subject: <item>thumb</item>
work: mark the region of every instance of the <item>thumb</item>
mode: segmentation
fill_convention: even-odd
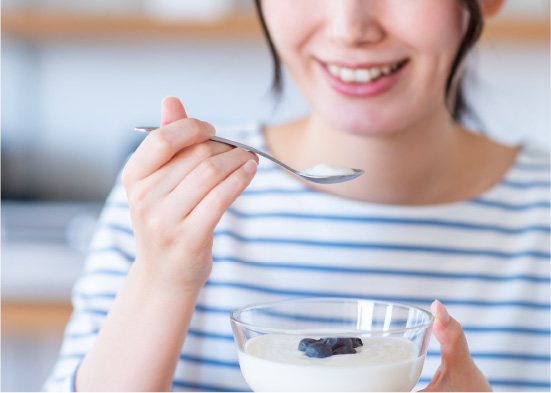
[[[432,328],[433,334],[440,344],[441,355],[443,364],[470,362],[472,360],[465,335],[461,326],[456,320],[449,315],[443,304],[436,299],[431,306],[431,312],[435,317],[435,321]]]
[[[184,108],[181,102],[178,98],[169,96],[164,99],[162,103],[161,122],[161,126],[164,126],[178,120],[187,118],[188,117]]]

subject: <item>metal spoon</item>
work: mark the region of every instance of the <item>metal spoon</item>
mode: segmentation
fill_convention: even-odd
[[[341,174],[333,173],[326,175],[310,174],[306,173],[309,169],[302,171],[298,171],[281,162],[268,154],[250,146],[245,145],[241,143],[218,137],[211,137],[210,140],[222,143],[253,152],[268,159],[295,175],[312,182],[322,184],[332,184],[344,182],[354,179],[364,173],[364,171],[359,169],[355,169],[339,166],[339,169],[342,168],[346,169],[347,174]],[[133,130],[143,132],[151,132],[159,127],[137,127]]]

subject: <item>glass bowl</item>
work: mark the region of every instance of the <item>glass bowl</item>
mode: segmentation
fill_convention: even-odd
[[[431,334],[431,327],[434,319],[431,313],[419,308],[403,304],[365,299],[343,298],[300,298],[240,307],[232,311],[230,317],[242,373],[252,391],[411,391],[419,380]],[[316,340],[316,348],[311,348],[304,342],[302,350],[297,349],[304,338]],[[328,354],[340,345],[346,345],[348,354]],[[324,342],[331,347],[330,351],[325,347],[318,342]],[[350,338],[361,339],[362,345],[356,340],[346,340]]]

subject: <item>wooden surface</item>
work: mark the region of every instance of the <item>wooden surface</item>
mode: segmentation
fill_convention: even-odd
[[[180,39],[185,36],[247,36],[254,37],[259,35],[261,31],[259,22],[255,15],[234,15],[218,20],[207,22],[162,21],[148,17],[142,14],[130,14],[125,16],[88,14],[68,14],[26,11],[11,12],[2,12],[2,32],[5,36],[34,41],[51,41],[83,39],[95,40],[108,39]],[[490,20],[487,24],[484,36],[503,40],[524,41],[538,41],[549,42],[550,32],[549,22],[544,20],[524,21]]]
[[[1,305],[1,324],[2,332],[27,332],[51,330],[64,330],[72,312],[72,308],[71,304],[67,303],[11,302],[3,301]]]
[[[255,36],[261,32],[260,25],[257,19],[250,16],[235,16],[207,22],[187,22],[165,21],[150,18],[144,15],[138,14],[125,16],[103,15],[77,15],[40,12],[2,13],[2,33],[7,36],[36,41],[51,41],[81,39],[99,40],[104,39],[179,39],[186,35],[201,36]]]

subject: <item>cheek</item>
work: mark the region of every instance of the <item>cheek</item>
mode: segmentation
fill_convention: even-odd
[[[406,2],[401,2],[400,12],[393,14],[393,20],[389,21],[389,30],[396,38],[409,47],[413,54],[424,61],[442,62],[446,60],[449,66],[457,53],[463,34],[465,18],[465,14],[458,0],[410,0]]]
[[[321,8],[317,0],[263,0],[263,14],[273,43],[281,59],[285,63],[289,56],[295,55],[304,47],[319,21],[319,15]],[[303,17],[308,14],[308,18]]]

